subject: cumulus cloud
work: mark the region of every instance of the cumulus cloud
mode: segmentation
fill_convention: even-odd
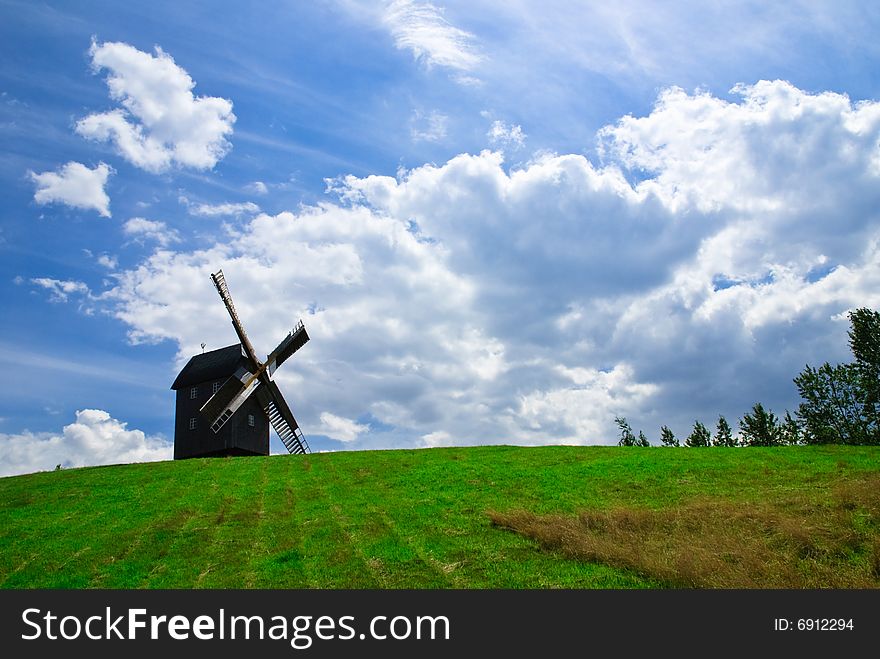
[[[653,435],[663,422],[682,434],[697,417],[710,424],[718,412],[734,419],[759,399],[781,412],[796,403],[796,391],[785,386],[804,364],[846,358],[845,311],[857,305],[880,306],[880,195],[878,157],[880,102],[855,103],[839,94],[809,94],[779,80],[736,88],[734,100],[674,89],[665,91],[646,117],[626,117],[602,130],[599,164],[581,155],[543,155],[511,171],[500,153],[461,154],[440,165],[426,165],[392,176],[343,177],[329,185],[339,200],[273,216],[260,215],[247,222],[238,235],[192,252],[159,251],[138,267],[118,275],[118,285],[104,296],[135,339],[177,341],[182,362],[207,338],[216,346],[235,341],[207,275],[222,265],[242,317],[259,346],[273,347],[296,318],[303,316],[313,339],[278,375],[305,429],[331,426],[333,419],[372,418],[370,430],[350,435],[349,447],[517,442],[609,443],[615,441],[614,416],[623,415]]]
[[[321,424],[316,432],[327,436],[333,439],[344,442],[352,442],[361,434],[369,430],[369,426],[363,424],[359,424],[353,420],[338,416],[328,412],[324,412],[319,415]]]
[[[695,309],[697,317],[709,318],[726,308],[734,307],[747,329],[792,319],[807,309],[821,304],[818,289],[847,290],[851,286],[831,286],[831,282],[852,279],[853,270],[876,265],[878,214],[873,210],[880,197],[875,185],[880,172],[877,138],[880,133],[880,104],[873,102],[852,103],[846,96],[834,93],[808,94],[783,81],[764,81],[752,86],[739,86],[733,90],[743,102],[728,102],[703,93],[689,95],[678,89],[664,91],[651,115],[641,118],[627,117],[603,131],[607,154],[629,169],[652,174],[635,186],[640,194],[655,195],[679,214],[694,210],[723,221],[669,283]],[[789,302],[765,310],[757,301],[778,295]],[[860,286],[857,294],[868,302],[878,299]]]
[[[631,366],[624,363],[607,372],[593,368],[557,366],[556,371],[567,379],[555,387],[531,392],[521,397],[518,405],[505,421],[513,430],[523,424],[539,433],[538,438],[549,444],[563,442],[596,444],[607,443],[609,439],[608,431],[609,421],[623,410],[638,409],[658,391],[657,385],[635,382]]]
[[[438,420],[453,401],[487,384],[504,366],[503,347],[471,319],[473,289],[467,280],[450,272],[437,245],[421,239],[404,223],[363,208],[346,209],[331,204],[305,209],[299,214],[260,215],[247,224],[237,237],[192,253],[158,252],[136,269],[118,275],[119,285],[105,295],[114,302],[114,314],[130,325],[133,341],[178,340],[181,363],[197,350],[200,341],[223,346],[236,340],[207,276],[222,265],[239,312],[257,348],[272,348],[298,319],[303,317],[313,340],[276,374],[301,424],[307,429],[329,425],[325,412],[348,420],[370,412],[385,425],[408,427]],[[337,438],[345,436],[339,423],[333,431]],[[181,315],[178,305],[184,302],[191,311]]]
[[[506,171],[501,153],[485,151],[478,155],[460,154],[441,166],[428,165],[409,171],[403,179],[377,176],[345,178],[334,188],[345,201],[364,204],[386,214],[415,221],[425,235],[439,241],[450,250],[449,259],[455,271],[479,277],[489,288],[485,294],[514,296],[525,287],[555,286],[559,292],[550,297],[630,291],[662,280],[676,261],[690,254],[709,227],[696,216],[675,216],[654,196],[637,193],[617,168],[596,169],[586,157],[578,155],[543,156],[519,171]],[[545,294],[525,304],[550,303]]]
[[[58,465],[64,468],[99,465],[166,460],[172,459],[172,446],[160,437],[146,436],[141,430],[127,430],[127,424],[111,417],[108,412],[94,409],[86,409],[76,412],[76,421],[63,427],[61,433],[40,433],[0,434],[0,477],[54,469]]]
[[[860,185],[860,181],[844,181],[846,176],[872,177],[880,173],[880,160],[874,140],[880,113],[877,102],[852,103],[847,96],[835,93],[809,94],[784,81],[763,81],[751,86],[739,85],[730,91],[742,97],[742,102],[731,102],[701,91],[692,95],[676,87],[662,92],[651,114],[645,117],[628,116],[601,131],[603,154],[628,169],[652,174],[637,187],[643,192],[653,192],[672,208],[693,206],[704,212],[725,208],[742,212],[776,212],[788,206],[791,211],[803,213],[817,201],[809,192],[819,186],[833,192],[835,201],[852,185]],[[848,184],[829,188],[829,181]]]
[[[78,208],[95,210],[102,216],[111,217],[109,206],[110,200],[104,189],[108,178],[113,171],[111,167],[101,162],[93,170],[78,162],[72,161],[67,163],[57,172],[29,173],[29,177],[37,185],[34,199],[37,204],[61,203]]]
[[[467,73],[473,70],[483,59],[476,46],[474,35],[451,24],[444,18],[442,9],[428,2],[420,2],[413,0],[394,0],[387,5],[383,18],[383,22],[389,30],[398,49],[411,51],[415,59],[422,62],[428,67],[438,66],[449,69],[454,72],[456,80],[465,84],[477,83],[477,79]]]
[[[168,227],[165,222],[149,220],[141,217],[133,217],[124,223],[123,228],[123,233],[135,240],[150,240],[155,241],[160,247],[166,247],[173,243],[180,242],[180,237],[177,231]]]
[[[526,136],[520,125],[509,125],[505,122],[501,120],[494,120],[487,133],[487,137],[491,145],[506,148],[521,149],[524,145]]]
[[[455,446],[459,440],[446,431],[440,430],[425,434],[422,438],[423,446],[427,448],[432,448],[442,446]]]
[[[226,137],[232,134],[235,118],[231,102],[224,98],[192,95],[195,83],[186,71],[175,63],[172,57],[157,46],[154,54],[143,52],[126,43],[93,43],[89,51],[94,72],[108,71],[107,83],[111,98],[123,107],[106,112],[92,114],[77,122],[75,131],[86,138],[114,144],[121,156],[136,166],[150,172],[163,172],[172,166],[211,169],[232,148]]]

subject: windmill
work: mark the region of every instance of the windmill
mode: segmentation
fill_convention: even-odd
[[[301,320],[268,356],[264,363],[259,360],[237,314],[223,274],[220,269],[211,278],[229,314],[240,344],[194,356],[180,373],[172,386],[177,392],[177,419],[175,427],[175,458],[221,455],[241,455],[268,454],[268,421],[275,430],[288,452],[298,454],[310,453],[307,441],[272,376],[277,369],[310,339]],[[199,405],[209,393],[207,401]]]

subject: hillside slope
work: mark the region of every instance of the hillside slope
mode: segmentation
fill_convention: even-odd
[[[668,549],[656,544],[679,535],[676,529],[697,528],[682,515],[698,518],[735,514],[757,529],[756,536],[805,582],[794,585],[880,586],[880,451],[869,447],[802,447],[759,449],[641,449],[610,447],[518,447],[500,446],[199,460],[66,470],[0,479],[0,586],[7,588],[546,588],[635,588],[690,585],[675,571],[688,549]],[[572,524],[611,543],[610,526],[629,534],[619,536],[629,547],[599,551],[568,543]],[[651,551],[672,555],[663,568],[639,561]],[[742,567],[747,561],[734,552],[718,559]],[[749,585],[781,585],[757,581]]]

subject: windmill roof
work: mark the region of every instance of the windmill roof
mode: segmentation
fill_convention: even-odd
[[[193,356],[180,372],[172,385],[170,389],[175,390],[207,381],[225,378],[231,375],[241,366],[248,368],[248,360],[242,355],[241,343],[225,347]]]

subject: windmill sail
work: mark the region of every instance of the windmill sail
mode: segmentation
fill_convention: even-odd
[[[217,433],[234,413],[247,399],[252,393],[258,382],[256,376],[243,368],[239,368],[235,374],[229,377],[213,396],[200,408],[200,412],[208,418],[211,423],[212,430]]]
[[[269,381],[267,386],[261,386],[257,389],[256,396],[270,420],[270,422],[289,453],[302,454],[310,452],[309,446],[290,409],[274,382]]]
[[[306,343],[309,341],[309,337],[301,320],[297,325],[267,358],[268,370],[270,375],[274,374],[275,370]]]
[[[247,356],[252,363],[255,369],[259,369],[263,364],[256,358],[256,353],[239,319],[226,283],[222,270],[218,270],[217,274],[211,274],[211,278],[230,316],[236,333]]]

